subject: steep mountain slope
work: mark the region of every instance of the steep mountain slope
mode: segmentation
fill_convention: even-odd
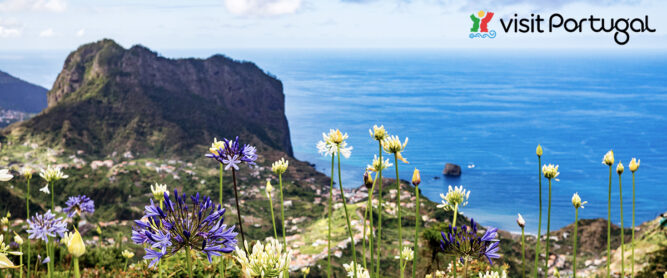
[[[38,113],[47,106],[46,95],[47,89],[37,85],[32,84],[10,75],[4,72],[0,71],[0,108],[7,110],[12,110],[27,113]]]
[[[232,137],[238,134],[248,142],[258,145],[259,150],[276,149],[291,155],[292,151],[287,121],[284,112],[284,96],[282,92],[282,83],[274,77],[268,75],[252,63],[235,61],[220,55],[213,56],[207,59],[167,59],[142,46],[135,46],[125,49],[111,40],[103,40],[82,46],[68,56],[52,90],[48,92],[48,107],[44,112],[29,120],[9,127],[2,132],[5,137],[12,136],[19,140],[34,137],[70,150],[82,150],[90,155],[101,156],[131,152],[142,157],[188,156],[204,149],[203,143],[209,143],[214,136]]]

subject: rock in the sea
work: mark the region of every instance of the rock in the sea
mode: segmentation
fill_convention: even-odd
[[[461,167],[458,165],[450,163],[446,163],[444,170],[443,169],[443,174],[447,176],[457,176],[457,177],[461,175]]]

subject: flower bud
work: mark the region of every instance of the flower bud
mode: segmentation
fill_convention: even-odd
[[[73,235],[69,238],[69,242],[67,243],[67,247],[68,251],[72,256],[77,257],[77,258],[82,256],[86,251],[84,243],[80,234],[76,229],[75,227],[75,231]]]
[[[128,250],[123,250],[125,251],[122,251],[121,255],[126,259],[130,259],[134,257],[134,253]]]
[[[632,158],[632,159],[629,165],[629,170],[630,168],[631,172],[635,172],[638,168],[640,164],[640,160],[635,159],[637,158]]]
[[[575,208],[583,208],[583,205],[588,203],[587,202],[587,201],[582,202],[582,201],[578,193],[574,193],[572,197],[572,203]]]
[[[541,145],[538,144],[537,148],[536,149],[536,153],[538,157],[541,157],[543,153],[543,151]]]
[[[525,222],[526,223],[524,219],[521,214],[518,214],[517,220],[516,220],[518,225],[522,228],[526,227],[525,226]]]
[[[166,184],[160,184],[156,183],[155,185],[151,185],[151,191],[153,195],[154,199],[158,200],[159,201],[164,199],[164,196],[165,192],[168,196],[169,194]]]
[[[22,245],[24,241],[23,240],[21,236],[19,236],[15,231],[14,234],[14,240],[17,244]]]
[[[281,160],[275,161],[272,165],[272,170],[275,174],[280,175],[286,172],[287,168],[288,168],[289,162],[283,158],[279,159]]]
[[[603,159],[603,164],[605,164],[609,166],[612,166],[614,163],[614,157],[613,150],[609,150],[605,155]]]
[[[421,181],[420,174],[419,170],[415,168],[415,169],[413,173],[412,179],[412,183],[415,187],[419,186],[419,185]]]
[[[619,163],[617,165],[616,172],[619,174],[617,175],[621,175],[623,173],[624,169],[624,168],[623,164],[619,161]]]
[[[368,170],[366,170],[363,176],[364,184],[367,187],[365,188],[371,189],[373,184],[373,180]]]
[[[544,164],[542,168],[542,171],[545,178],[550,179],[556,178],[560,173],[558,171],[559,166],[557,165],[550,164],[548,165]]]
[[[269,197],[271,192],[273,191],[274,187],[271,185],[270,180],[267,179],[266,188],[265,188],[267,196],[268,197]]]

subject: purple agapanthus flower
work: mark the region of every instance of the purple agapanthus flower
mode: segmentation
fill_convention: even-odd
[[[254,166],[257,164],[255,162],[257,158],[256,149],[255,147],[247,144],[241,146],[238,141],[238,135],[234,141],[229,140],[225,138],[224,141],[224,146],[205,155],[208,157],[213,158],[225,165],[225,170],[229,170],[231,168],[238,170],[239,168],[239,164],[244,163],[248,164],[250,166]]]
[[[183,193],[180,197],[176,189],[173,195],[175,199],[173,202],[165,191],[164,200],[164,210],[151,200],[151,204],[145,207],[144,220],[135,220],[135,225],[132,232],[132,240],[137,244],[145,245],[146,254],[143,258],[150,261],[150,267],[152,267],[163,258],[174,254],[185,247],[205,253],[210,263],[213,256],[219,256],[223,253],[230,253],[235,250],[237,242],[235,228],[223,224],[225,209],[212,203],[209,197],[201,196],[197,193],[189,198],[191,202],[186,202],[188,198]]]
[[[56,218],[54,214],[53,215],[49,209],[46,213],[42,214],[37,214],[31,218],[28,222],[29,228],[27,231],[29,235],[29,239],[40,239],[48,243],[48,237],[56,237],[56,235],[62,237],[67,230],[67,224],[62,217]]]
[[[472,218],[470,227],[465,225],[460,228],[449,226],[447,233],[441,232],[442,239],[440,246],[445,253],[453,255],[463,260],[474,259],[478,259],[484,257],[488,260],[490,264],[494,264],[491,259],[499,258],[501,256],[497,253],[499,249],[499,243],[497,238],[497,228],[489,228],[483,235],[479,236],[477,229],[477,225]]]
[[[68,213],[68,217],[72,217],[76,214],[82,215],[83,214],[90,214],[94,213],[95,209],[94,205],[94,201],[88,197],[84,195],[80,195],[78,196],[74,196],[70,197],[66,203],[67,207],[63,211]]]

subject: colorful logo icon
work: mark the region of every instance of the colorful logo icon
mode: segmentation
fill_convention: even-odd
[[[473,23],[472,27],[469,32],[471,32],[469,36],[471,39],[476,38],[491,38],[491,39],[496,37],[496,30],[488,30],[488,24],[495,14],[492,12],[487,12],[480,10],[476,15],[471,13],[470,17]]]

